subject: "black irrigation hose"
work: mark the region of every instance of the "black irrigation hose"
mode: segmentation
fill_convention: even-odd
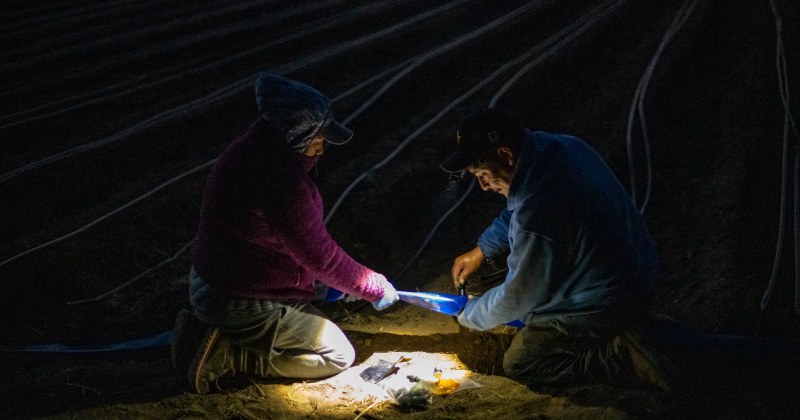
[[[159,190],[183,178],[200,170],[210,167],[216,160],[216,158],[175,177],[153,190],[75,231],[14,256],[0,263],[0,267],[16,259],[69,238],[89,228]],[[419,57],[430,58],[431,53],[425,53],[379,73],[358,84],[344,93],[339,95],[330,101],[334,103],[362,89],[377,80],[409,64],[416,67],[415,63],[420,61]],[[192,240],[172,256],[163,261],[156,266],[147,270],[115,289],[95,298],[69,302],[69,304],[77,304],[100,300],[111,295],[115,292],[132,284],[161,267],[173,261],[190,247]],[[386,84],[382,89],[345,120],[350,121],[372,103],[386,90]],[[458,38],[459,42],[450,42],[434,51],[439,53],[455,47],[467,39],[471,39],[471,35]],[[483,34],[487,29],[488,25],[469,34]],[[397,79],[393,78],[388,84],[394,83]],[[449,215],[449,211],[445,216]]]
[[[30,43],[6,50],[0,55],[6,63],[10,61],[17,61],[9,69],[19,68],[32,62],[48,60],[59,57],[90,53],[92,48],[101,47],[114,47],[121,41],[140,39],[151,34],[163,34],[175,28],[179,28],[212,20],[233,12],[240,12],[272,4],[280,0],[259,0],[254,2],[229,4],[225,6],[210,7],[203,4],[191,4],[192,8],[188,11],[184,9],[176,9],[160,12],[159,19],[173,18],[169,21],[149,20],[149,25],[133,24],[140,16],[132,15],[129,10],[124,14],[124,18],[113,21],[103,20],[103,25],[121,29],[116,33],[55,49],[52,45],[55,42],[64,43],[73,38],[79,39],[88,34],[94,33],[98,28],[84,25],[80,26],[78,31],[60,35],[54,38],[48,38],[36,43]],[[33,57],[28,61],[23,61],[26,55],[33,53],[38,50],[48,51]],[[135,9],[154,6],[145,3],[129,6]],[[102,9],[103,14],[121,14],[119,10],[110,10]],[[194,10],[199,6],[207,10]],[[58,24],[67,23],[61,19]],[[126,32],[126,28],[134,28]]]
[[[98,301],[110,296],[119,291],[131,285],[160,268],[174,261],[181,255],[188,250],[194,241],[193,238],[174,254],[156,265],[146,270],[125,283],[112,290],[94,298],[68,302],[68,304],[72,305]],[[186,176],[208,167],[218,160],[216,158],[212,160],[179,175],[173,178],[154,190],[152,190],[129,203],[109,213],[79,230],[81,231],[114,214],[145,197],[150,195],[168,184],[176,181]],[[390,73],[397,70],[401,66],[395,66],[377,74],[358,84],[352,88],[332,99],[330,103],[334,103],[355,93]],[[41,247],[50,245],[63,239],[67,239],[79,231],[77,231],[68,235],[47,243]],[[24,253],[4,262],[0,262],[0,266],[23,255]]]
[[[559,33],[532,48],[516,58],[504,64],[446,106],[437,114],[404,139],[394,151],[363,173],[348,186],[333,206],[324,220],[327,223],[353,189],[362,181],[374,172],[380,169],[387,164],[404,148],[426,130],[432,126],[457,106],[485,87],[494,80],[512,67],[524,61],[549,46],[548,50],[532,61],[537,64],[543,62],[545,58],[550,56],[559,50],[568,41],[574,39],[573,34],[561,40],[562,32]],[[600,6],[592,10],[589,15],[608,13],[608,8],[604,13],[602,10],[604,6],[615,1],[607,0]],[[586,27],[579,27],[574,32],[582,32]],[[615,4],[620,5],[627,0],[617,0]],[[574,22],[570,27],[576,26]]]
[[[477,182],[476,179],[473,179],[466,191],[462,196],[437,222],[427,236],[414,255],[398,273],[394,276],[395,280],[399,279],[416,260],[425,248],[443,222],[463,203],[473,190]]]
[[[55,6],[50,2],[32,2],[25,0],[25,3],[41,5],[34,9],[30,9],[14,13],[6,13],[3,17],[5,20],[14,22],[0,25],[0,32],[5,36],[13,36],[33,30],[43,30],[55,22],[61,23],[65,21],[84,19],[88,17],[101,17],[106,14],[117,12],[119,9],[131,7],[127,4],[139,2],[136,0],[123,0],[109,1],[104,3],[96,2],[86,2],[92,5],[85,7],[75,8],[64,12],[54,13],[48,13],[47,9]],[[33,14],[35,18],[25,19],[20,16],[26,14]],[[4,4],[5,8],[11,6],[10,4]]]
[[[632,200],[636,205],[636,184],[632,142],[632,129],[635,112],[638,113],[646,162],[647,181],[644,201],[639,209],[640,213],[644,213],[651,194],[652,180],[652,167],[649,140],[643,107],[644,97],[655,68],[662,53],[668,44],[689,18],[699,0],[684,0],[684,1],[662,39],[644,74],[640,80],[635,92],[628,118],[626,134],[626,140],[630,182],[630,193]]]
[[[119,141],[176,118],[193,114],[211,105],[250,88],[261,72],[260,72],[230,84],[200,98],[162,112],[136,124],[111,136],[96,141],[72,148],[17,168],[0,175],[0,183],[28,171]],[[443,13],[471,0],[453,0],[453,1],[413,16],[399,23],[353,40],[343,42],[335,46],[323,49],[305,57],[277,67],[271,70],[283,74],[315,64],[377,40],[407,29],[415,24],[438,14]]]
[[[419,134],[423,130],[427,128],[440,118],[445,113],[455,107],[455,105],[463,101],[496,77],[501,73],[509,68],[510,66],[519,62],[523,59],[527,59],[531,55],[538,50],[539,46],[535,47],[526,54],[513,60],[494,72],[480,83],[446,107],[440,114],[415,132],[415,134]],[[474,179],[467,191],[457,203],[450,209],[445,214],[437,223],[412,259],[401,272],[401,276],[405,271],[413,262],[427,244],[435,232],[441,224],[467,197],[474,187],[475,182]],[[134,278],[129,282],[112,291],[98,297],[98,298],[84,300],[87,301],[92,301],[101,299],[107,295],[112,294],[119,289],[153,271],[163,265],[173,260],[188,248],[191,242],[186,245],[171,258]],[[521,75],[535,65],[543,61],[543,57],[539,57],[516,74],[501,90],[494,98],[492,105],[507,88],[522,76]],[[549,49],[543,56],[548,56],[559,49],[568,42],[575,38],[579,34],[583,32],[586,28],[584,27],[576,30],[572,34]],[[360,310],[368,305],[370,302],[363,302],[353,309],[353,312]],[[29,252],[31,252],[41,247],[40,246],[1,263],[0,266]],[[615,10],[617,6],[621,5],[626,0],[618,0],[615,6],[608,10]],[[398,148],[401,148],[414,137],[412,136],[402,143]],[[396,150],[389,158],[393,157],[399,151]],[[212,161],[201,166],[203,167],[214,162]],[[600,19],[596,19],[591,23],[593,24]],[[80,303],[85,301],[78,301],[72,303]],[[341,319],[343,317],[337,317],[335,320]],[[143,196],[133,202],[145,197]],[[156,191],[151,191],[148,195]],[[100,222],[98,220],[92,223]],[[607,4],[612,2],[609,0]],[[195,168],[196,171],[199,168]]]
[[[762,325],[764,312],[770,300],[776,284],[782,256],[782,249],[784,244],[788,175],[788,153],[790,132],[794,131],[797,138],[797,132],[790,108],[790,93],[788,79],[787,61],[782,36],[782,20],[775,0],[770,0],[771,9],[775,19],[776,39],[776,68],[780,94],[784,110],[781,189],[779,227],[775,255],[770,280],[760,303],[761,311],[758,324]],[[793,220],[794,226],[795,276],[795,297],[794,308],[796,313],[800,316],[800,149],[798,149],[795,156],[793,197],[794,201]]]
[[[67,302],[68,305],[74,305],[92,302],[97,302],[111,296],[120,291],[134,284],[140,280],[153,273],[162,267],[174,261],[191,247],[194,242],[194,239],[187,243],[173,255],[154,266],[146,270],[125,283],[105,293],[93,298]]]
[[[554,45],[544,53],[525,66],[513,76],[509,80],[494,96],[490,102],[490,106],[494,105],[500,97],[504,93],[520,79],[523,74],[557,51],[607,14],[615,10],[625,0],[612,1],[608,0],[580,19],[548,39],[522,56],[503,66],[477,86],[484,87],[486,80],[491,80],[501,72],[508,68],[510,64],[515,64],[539,51],[548,45]],[[458,207],[459,207],[471,192],[475,184],[474,180],[459,201],[443,215],[432,229],[415,254],[399,273],[395,276],[395,280],[403,275],[421,253],[445,219]],[[494,27],[495,23],[491,23],[456,40],[407,61],[412,61],[411,68],[416,68],[420,62],[460,44],[478,34],[483,34],[488,29]],[[174,261],[181,253],[188,249],[191,241],[174,255],[115,289],[96,298],[72,302],[69,304],[75,304],[99,300],[131,284],[170,262]],[[396,76],[344,121],[349,122],[370,105],[399,78]],[[389,71],[384,71],[333,99],[333,103],[386,75]],[[353,183],[342,195],[324,220],[328,221],[342,200],[357,182]],[[503,22],[513,15],[527,9],[522,8],[494,22]],[[409,138],[389,156],[392,157],[411,139]],[[409,74],[405,70],[402,75]]]
[[[302,25],[293,32],[224,58],[203,64],[178,73],[175,68],[167,68],[159,71],[170,75],[145,83],[137,84],[148,76],[142,76],[102,88],[50,102],[0,117],[0,121],[18,118],[0,125],[0,130],[24,124],[59,115],[89,106],[104,103],[120,97],[156,87],[170,82],[211,70],[228,63],[260,53],[270,48],[280,45],[323,31],[332,29],[360,18],[382,12],[389,9],[398,7],[411,0],[385,0],[376,2]],[[46,109],[56,109],[51,112]],[[30,114],[34,115],[25,117]]]
[[[380,73],[357,85],[357,86],[338,96],[331,101],[334,102],[348,95],[353,93],[407,63],[410,63],[400,75],[401,77],[405,75],[428,59],[447,51],[492,29],[506,22],[512,18],[532,8],[536,5],[534,3],[521,7],[499,19],[478,29],[460,37],[455,40],[442,45],[428,52],[422,54],[388,70]],[[77,233],[82,231],[133,203],[133,202],[106,215],[73,233],[61,237],[22,253],[0,263],[1,266],[18,258],[40,249],[54,244],[70,237]],[[344,121],[349,122],[374,102],[393,84],[400,78],[395,76],[388,82],[375,94],[361,106],[351,115],[347,117]],[[172,261],[188,248],[190,244],[187,244],[172,257],[158,264],[155,268],[147,270],[133,279],[124,284],[120,288],[133,283],[137,280]],[[422,247],[426,245],[430,238],[444,219],[451,213],[448,212],[429,235]],[[390,157],[392,157],[411,139],[407,139],[405,143],[401,144]],[[167,182],[170,183],[184,177],[188,173],[185,173]],[[338,206],[336,204],[326,219],[326,223]],[[212,164],[217,159],[215,159],[200,166],[204,168]],[[92,301],[93,299],[77,301],[71,303],[83,303],[87,301]],[[418,256],[422,249],[421,247],[410,263]],[[95,299],[98,299],[106,296],[112,294],[112,291]],[[189,171],[193,173],[201,167]],[[457,203],[460,204],[466,196],[466,195]],[[347,194],[348,190],[343,193],[343,196]],[[136,202],[142,197],[133,201]],[[153,191],[145,195],[150,195]],[[341,196],[340,199],[337,204],[341,202]],[[162,187],[166,185],[162,183]]]
[[[544,44],[556,44],[550,50],[527,65],[510,79],[493,98],[490,105],[494,105],[500,97],[504,93],[526,72],[535,65],[541,63],[545,58],[554,53],[569,41],[573,40],[577,36],[607,13],[614,10],[625,1],[624,0],[612,5],[610,1],[608,1],[569,27],[569,31],[561,31],[553,37],[547,40]],[[422,252],[440,226],[464,201],[474,188],[476,182],[473,180],[464,195],[439,219],[415,254],[395,277],[395,280],[404,274]],[[80,303],[99,300],[130,284],[169,262],[173,261],[179,255],[188,248],[188,243],[172,257],[164,261],[157,266],[146,271],[125,284],[97,298],[73,302],[71,304]],[[368,106],[375,101],[380,94],[386,91],[386,85],[381,90],[351,115],[347,117],[346,121],[350,121]],[[333,99],[335,101],[368,83],[372,82],[377,77],[373,77],[342,95]],[[367,306],[369,302],[363,302],[350,311],[355,313]],[[349,315],[349,313],[333,319],[335,321]],[[387,85],[393,84],[397,80],[395,76]],[[430,53],[421,56],[429,59]],[[443,47],[439,47],[433,51],[441,51]],[[563,38],[560,43],[555,41],[559,38]],[[457,46],[460,42],[450,43]],[[327,218],[332,216],[333,209]],[[592,19],[586,18],[593,14]],[[506,271],[501,269],[498,273]],[[484,32],[481,28],[477,31]]]
[[[74,231],[52,240],[29,249],[0,262],[0,267],[5,265],[20,258],[65,240],[85,231],[99,223],[122,211],[178,181],[186,177],[211,167],[216,160],[216,158],[212,160],[183,173],[174,177],[169,180],[164,182],[155,188],[129,202]]]
[[[156,271],[160,268],[174,261],[190,248],[195,239],[192,239],[174,254],[156,265],[144,271],[125,283],[112,290],[94,298],[80,300],[67,303],[70,305],[80,304],[88,302],[98,301],[110,296],[119,291],[130,286],[139,280]],[[391,73],[396,71],[409,63],[405,62],[376,74],[343,93],[331,99],[331,103],[335,103],[359,91],[369,85]]]

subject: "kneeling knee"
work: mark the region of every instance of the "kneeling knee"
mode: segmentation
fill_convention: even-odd
[[[346,346],[342,350],[340,358],[340,362],[343,370],[349,368],[354,362],[356,357],[356,353],[354,348],[352,344],[348,342]]]
[[[518,378],[524,376],[526,372],[528,363],[525,363],[518,358],[508,352],[506,352],[503,359],[503,367],[505,374],[509,377],[514,378]]]

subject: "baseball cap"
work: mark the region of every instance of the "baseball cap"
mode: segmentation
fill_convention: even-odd
[[[487,108],[475,112],[466,117],[459,127],[456,136],[456,151],[440,164],[441,169],[451,173],[457,173],[476,163],[486,153],[497,147],[511,144],[522,132],[522,127],[520,122],[514,115],[507,111],[499,108]]]
[[[281,76],[272,72],[263,72],[256,81],[255,88],[257,106],[262,117],[274,128],[283,134],[287,143],[295,150],[302,152],[318,133],[329,142],[338,145],[344,144],[352,138],[353,132],[336,121],[331,110],[330,100],[324,95],[309,85]]]
[[[334,145],[340,145],[349,141],[353,137],[353,132],[335,120],[332,111],[329,111],[328,115],[317,133],[326,139],[325,140]]]

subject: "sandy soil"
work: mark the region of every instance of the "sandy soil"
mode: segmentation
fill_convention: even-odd
[[[519,69],[541,57],[497,102],[517,112],[530,128],[578,135],[598,150],[628,189],[633,172],[640,206],[646,189],[647,167],[638,118],[633,125],[633,169],[628,165],[627,124],[635,90],[683,1],[603,3],[597,0],[543,1],[457,45],[447,44],[528,4],[523,1],[247,1],[172,2],[63,0],[41,3],[14,0],[4,3],[0,39],[8,48],[0,53],[0,283],[0,343],[4,345],[112,343],[170,330],[177,312],[187,307],[188,257],[178,251],[193,238],[208,163],[257,116],[251,85],[258,72],[273,68],[315,86],[335,99],[335,113],[357,133],[352,142],[327,151],[315,174],[328,212],[357,177],[374,167],[344,199],[327,226],[338,243],[356,259],[387,275],[399,289],[452,293],[447,275],[454,257],[472,248],[478,236],[505,204],[501,197],[473,190],[443,223],[436,223],[467,190],[469,180],[450,180],[437,166],[452,150],[454,129],[465,114],[487,105]],[[502,355],[516,330],[503,327],[481,333],[460,328],[451,318],[401,303],[382,313],[360,305],[332,303],[321,308],[349,335],[359,354],[355,368],[328,380],[299,382],[234,381],[223,385],[224,391],[203,397],[189,392],[184,374],[171,368],[168,348],[89,354],[0,352],[0,418],[112,418],[216,418],[429,419],[657,418],[800,419],[800,374],[781,363],[754,364],[716,357],[676,360],[686,379],[674,393],[593,385],[548,389],[531,389],[502,376]],[[786,219],[780,219],[784,115],[776,66],[776,26],[769,0],[699,0],[687,21],[661,55],[643,100],[653,174],[645,219],[659,246],[661,265],[656,309],[702,331],[789,340],[800,338],[800,324],[794,309],[794,240],[792,233],[794,143],[787,148]],[[369,367],[400,355],[436,359],[438,364],[482,386],[435,398],[426,410],[414,410],[379,401],[359,374]],[[782,37],[790,89],[800,74],[800,9],[795,1],[775,0],[783,20]],[[601,4],[616,8],[562,45],[547,42],[585,15]],[[472,280],[471,291],[479,294],[503,279],[488,267]],[[427,60],[389,86],[411,56]],[[765,311],[759,305],[774,270],[776,286]],[[388,87],[363,113],[353,114],[384,86]],[[125,285],[119,291],[96,301],[73,304]],[[791,95],[790,108],[796,117],[798,95]],[[542,47],[524,60],[514,61],[537,46]]]

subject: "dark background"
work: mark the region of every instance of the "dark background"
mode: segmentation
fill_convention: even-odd
[[[77,1],[7,1],[2,5],[0,89],[0,170],[5,176],[26,165],[82,145],[108,139],[108,143],[1,180],[0,186],[0,303],[0,340],[5,345],[112,342],[170,330],[177,310],[188,307],[186,284],[189,262],[185,253],[106,300],[76,305],[67,303],[104,294],[170,257],[194,237],[206,169],[186,177],[69,238],[21,256],[23,252],[72,233],[178,175],[213,159],[258,116],[251,86],[258,72],[272,68],[314,86],[332,99],[374,75],[511,12],[526,2],[471,0],[387,35],[356,43],[341,53],[326,57],[337,46],[389,28],[413,16],[443,5],[444,1],[394,1],[384,8],[355,15],[356,8],[385,4],[368,1],[293,2]],[[784,114],[776,65],[776,24],[769,0],[699,1],[688,20],[660,55],[643,100],[652,166],[652,193],[644,214],[661,256],[657,310],[705,332],[788,339],[800,337],[794,303],[793,173],[797,131],[790,132],[783,241],[779,243]],[[328,224],[332,236],[352,257],[392,279],[398,289],[412,290],[449,271],[453,258],[474,247],[477,237],[504,206],[503,198],[476,189],[440,227],[420,255],[400,278],[395,277],[409,262],[439,219],[466,190],[470,180],[452,181],[437,165],[453,150],[455,128],[465,115],[484,106],[527,60],[507,70],[420,133],[389,162],[370,173],[347,196]],[[626,143],[627,121],[636,88],[682,2],[630,0],[521,77],[497,103],[517,114],[528,128],[578,136],[596,148],[630,190]],[[455,100],[497,69],[584,15],[601,2],[595,1],[543,1],[516,19],[431,59],[403,77],[349,124],[356,134],[350,143],[327,150],[315,173],[328,212],[349,185]],[[86,363],[65,357],[0,354],[6,381],[0,391],[24,403],[17,415],[57,414],[68,408],[94,405],[50,387],[59,364]],[[775,1],[783,22],[782,37],[790,89],[800,69],[797,2]],[[345,119],[391,78],[389,74],[333,105],[339,120]],[[637,202],[641,205],[646,183],[645,151],[637,118],[632,133]],[[775,265],[776,287],[765,311],[759,307]],[[163,353],[129,356],[149,366]],[[796,407],[777,411],[776,418],[798,412]],[[724,415],[755,414],[731,408]],[[798,109],[797,95],[790,97],[791,110]],[[228,95],[218,89],[240,85]],[[124,362],[111,358],[108,370]],[[783,253],[776,266],[776,249]]]

